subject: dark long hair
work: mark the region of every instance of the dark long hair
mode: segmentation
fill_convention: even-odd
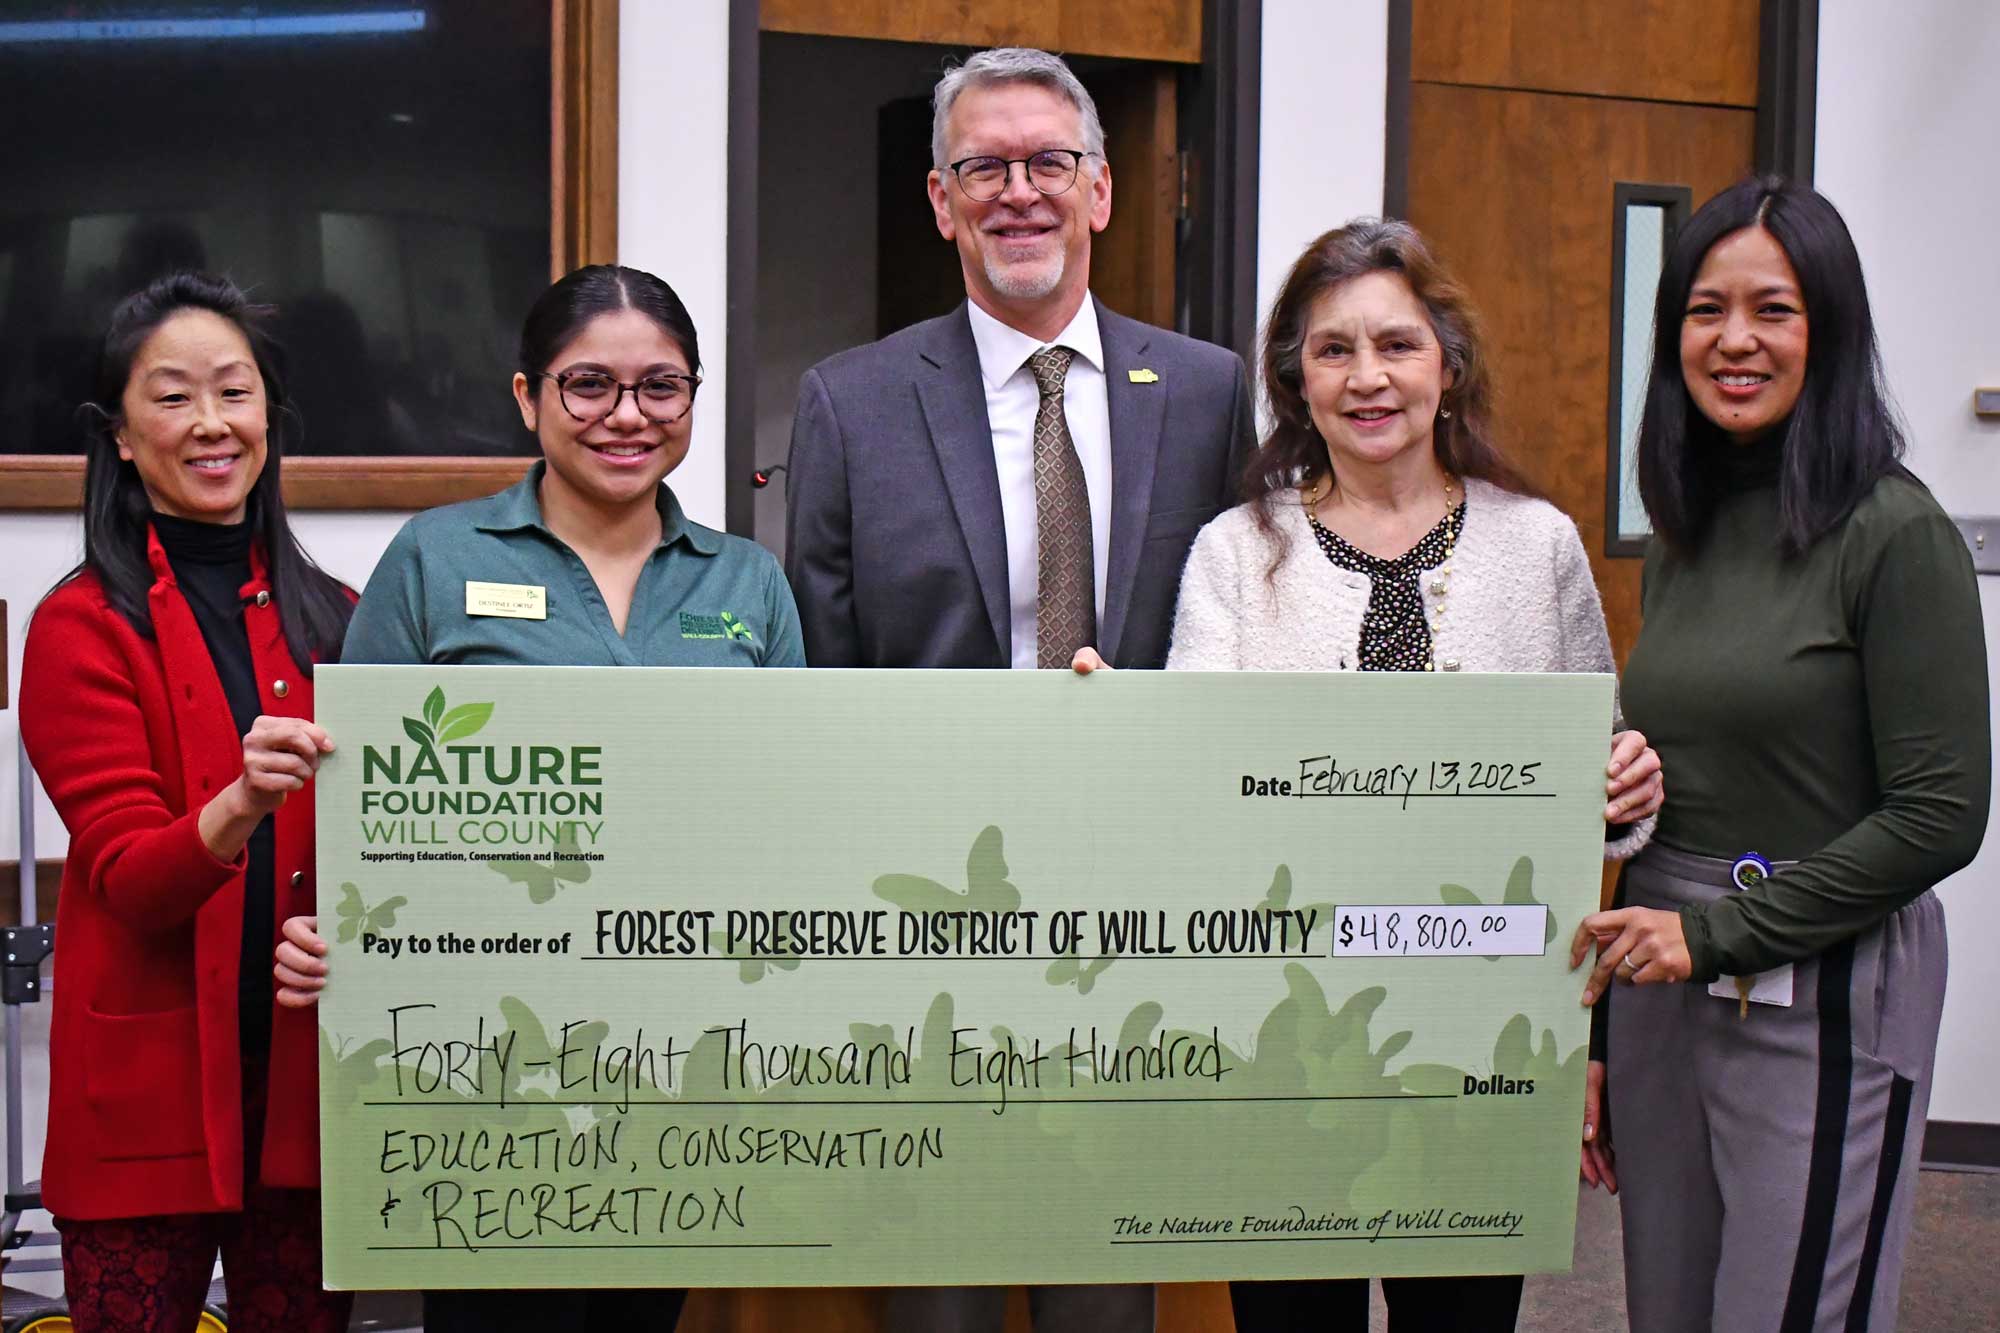
[[[518,350],[518,370],[532,381],[546,371],[558,353],[597,315],[632,308],[646,316],[677,343],[695,374],[701,369],[696,328],[682,301],[668,284],[651,273],[623,266],[591,265],[574,270],[551,285],[535,302],[524,322]]]
[[[246,515],[262,548],[284,638],[295,663],[309,676],[314,661],[337,659],[352,608],[345,589],[307,556],[291,531],[281,492],[279,464],[298,420],[285,391],[281,353],[264,328],[271,308],[252,304],[229,279],[186,271],[161,276],[125,298],[113,311],[102,344],[94,400],[78,409],[85,437],[84,560],[72,576],[86,569],[96,575],[110,604],[144,637],[153,635],[148,596],[155,579],[146,553],[150,502],[134,464],[119,457],[115,435],[123,420],[123,395],[140,346],[171,316],[187,310],[206,310],[232,322],[246,337],[264,385],[268,408],[266,462],[247,499]]]
[[[1322,296],[1344,282],[1378,271],[1400,274],[1423,306],[1441,346],[1444,366],[1454,377],[1441,402],[1452,414],[1436,421],[1432,443],[1439,463],[1448,473],[1480,479],[1516,493],[1535,494],[1534,488],[1506,461],[1494,441],[1495,391],[1484,347],[1483,328],[1467,294],[1408,223],[1362,217],[1315,239],[1293,265],[1281,288],[1264,331],[1260,374],[1274,417],[1273,428],[1250,459],[1242,481],[1244,499],[1259,501],[1258,520],[1267,533],[1274,532],[1267,500],[1282,489],[1313,484],[1330,468],[1326,446],[1314,425],[1303,392],[1303,347],[1313,309]]]
[[[1900,471],[1906,441],[1886,388],[1862,268],[1852,237],[1835,207],[1811,187],[1771,175],[1746,180],[1707,201],[1681,229],[1663,267],[1657,295],[1653,357],[1638,445],[1638,488],[1654,529],[1670,546],[1685,552],[1700,543],[1719,497],[1715,450],[1732,447],[1723,432],[1703,415],[1688,392],[1681,361],[1680,334],[1690,292],[1706,254],[1722,239],[1751,226],[1764,228],[1784,251],[1798,279],[1808,321],[1807,360],[1799,400],[1782,426],[1778,536],[1786,553],[1797,555],[1840,524],[1883,476]]]

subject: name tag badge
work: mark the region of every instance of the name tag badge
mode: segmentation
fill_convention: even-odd
[[[546,620],[546,589],[540,586],[467,580],[465,587],[467,616],[487,616],[531,620]]]
[[[1756,975],[1746,996],[1739,989],[1739,978],[1724,975],[1708,986],[1708,994],[1733,1001],[1789,1007],[1793,1004],[1794,965],[1788,964]]]

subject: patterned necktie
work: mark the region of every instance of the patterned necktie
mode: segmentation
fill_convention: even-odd
[[[1075,352],[1056,345],[1036,352],[1026,362],[1037,382],[1040,398],[1034,426],[1034,470],[1037,511],[1037,667],[1067,670],[1077,649],[1094,644],[1096,636],[1092,529],[1087,483],[1064,415],[1064,381]]]

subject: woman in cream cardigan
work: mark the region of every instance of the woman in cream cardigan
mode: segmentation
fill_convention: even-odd
[[[1276,422],[1248,468],[1248,502],[1218,517],[1199,534],[1184,571],[1169,669],[1528,671],[1602,672],[1614,666],[1599,600],[1575,526],[1511,470],[1491,441],[1491,387],[1477,321],[1464,294],[1407,223],[1357,220],[1314,241],[1291,269],[1266,329],[1261,371]],[[1519,1276],[1386,1280],[1392,1331],[1513,1329],[1522,1290]],[[1358,1280],[1231,1284],[1238,1329],[1367,1328],[1367,1282]],[[1607,857],[1626,857],[1643,845],[1662,798],[1658,759],[1636,731],[1614,735],[1607,782]],[[1584,1178],[1615,1189],[1609,1150],[1595,1135],[1602,1066],[1593,1064],[1586,1105]]]

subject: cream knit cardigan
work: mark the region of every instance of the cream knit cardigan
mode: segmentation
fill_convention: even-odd
[[[1373,585],[1368,575],[1335,567],[1320,550],[1293,491],[1272,496],[1277,543],[1257,525],[1256,501],[1233,508],[1208,524],[1197,536],[1182,577],[1168,670],[1357,670],[1362,623]],[[1465,520],[1450,561],[1443,620],[1433,639],[1435,661],[1443,672],[1612,672],[1614,662],[1599,598],[1577,530],[1568,517],[1548,503],[1468,478]],[[1605,847],[1608,858],[1621,859],[1635,853],[1649,841],[1655,820],[1648,818]],[[1428,620],[1437,622],[1439,596],[1427,571],[1418,580]]]

